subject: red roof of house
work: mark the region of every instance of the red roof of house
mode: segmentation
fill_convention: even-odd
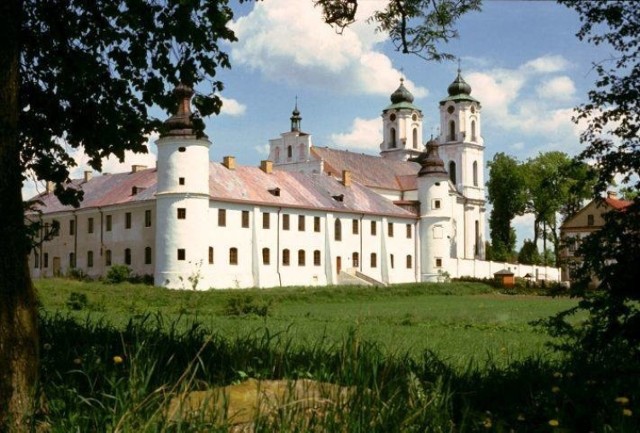
[[[615,198],[609,197],[605,199],[605,203],[609,206],[617,210],[621,210],[624,209],[629,206],[634,202],[631,201],[623,200]]]

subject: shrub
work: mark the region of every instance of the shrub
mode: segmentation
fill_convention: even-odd
[[[91,279],[82,269],[78,268],[70,268],[67,272],[66,277],[67,275],[67,278],[79,281],[90,281]]]
[[[253,314],[262,317],[269,316],[272,305],[272,300],[265,301],[263,300],[258,300],[254,297],[249,295],[240,296],[231,298],[227,301],[224,311],[227,316],[240,316]]]
[[[88,297],[83,293],[72,292],[69,296],[68,301],[67,299],[66,305],[69,309],[76,310],[81,310],[87,307],[88,303]]]
[[[125,282],[130,278],[132,270],[128,266],[124,265],[114,265],[108,270],[106,277],[106,282],[111,284],[115,284]]]

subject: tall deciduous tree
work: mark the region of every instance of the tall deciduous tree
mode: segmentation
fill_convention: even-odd
[[[77,204],[82,197],[82,191],[68,187],[69,167],[75,164],[65,149],[81,147],[89,157],[89,165],[100,170],[102,158],[115,155],[122,160],[126,150],[145,151],[146,135],[162,126],[160,120],[152,118],[146,110],[153,105],[173,110],[172,88],[180,82],[190,85],[206,82],[209,87],[194,100],[202,116],[219,111],[221,101],[214,93],[223,87],[215,78],[217,68],[230,66],[227,55],[219,49],[218,41],[236,39],[227,25],[233,15],[224,0],[91,0],[40,1],[32,0],[3,0],[0,4],[0,25],[3,42],[0,46],[0,196],[3,202],[0,217],[0,362],[0,431],[29,431],[27,420],[33,406],[33,387],[36,381],[38,365],[37,312],[27,265],[29,246],[23,219],[21,188],[25,169],[40,179],[54,182],[56,194],[63,203]]]
[[[586,149],[579,155],[583,160],[595,163],[599,171],[594,196],[599,199],[614,179],[626,187],[638,191],[640,187],[640,47],[638,36],[640,32],[640,6],[637,2],[617,1],[594,1],[562,0],[561,3],[577,12],[582,24],[577,37],[595,45],[607,45],[616,55],[595,64],[597,78],[594,89],[589,92],[589,101],[578,107],[575,120],[587,122],[587,127],[581,137]],[[568,349],[582,348],[578,357],[602,364],[602,360],[614,360],[607,366],[615,369],[636,368],[640,353],[640,292],[637,288],[640,275],[640,200],[635,196],[633,203],[622,212],[607,212],[605,226],[587,238],[578,251],[585,259],[580,273],[583,278],[574,285],[575,293],[582,297],[578,309],[589,311],[588,318],[580,328],[574,328],[565,319],[575,311],[571,310],[559,316],[554,323],[556,332],[575,337]],[[601,280],[596,291],[587,291],[589,280],[594,273]]]
[[[516,216],[524,214],[526,203],[526,182],[518,160],[503,153],[498,153],[487,163],[489,170],[489,179],[487,183],[488,201],[492,204],[492,208],[489,220],[490,232],[492,247],[492,260],[504,261],[513,256],[515,250],[516,238],[511,222]]]

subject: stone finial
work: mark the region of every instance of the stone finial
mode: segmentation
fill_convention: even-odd
[[[179,103],[177,110],[171,117],[164,122],[166,130],[161,136],[175,136],[194,135],[191,106],[191,100],[194,94],[193,89],[183,84],[179,84],[174,90],[173,93]]]

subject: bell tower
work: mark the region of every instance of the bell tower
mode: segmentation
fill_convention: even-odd
[[[384,109],[382,113],[383,125],[383,141],[380,146],[382,157],[398,160],[405,160],[416,157],[421,153],[422,144],[422,132],[423,116],[422,111],[413,104],[414,96],[404,87],[404,79],[400,78],[400,87],[390,95],[391,104]]]

